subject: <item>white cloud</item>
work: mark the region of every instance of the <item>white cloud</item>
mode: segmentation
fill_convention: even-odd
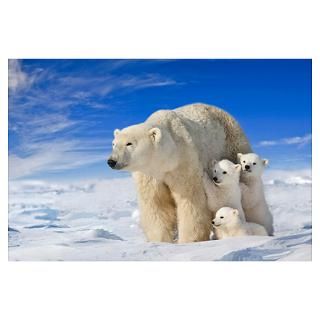
[[[41,117],[33,119],[32,120],[31,126],[34,128],[33,133],[35,135],[51,134],[59,132],[67,129],[77,124],[79,124],[79,121],[75,121],[68,119],[67,115],[59,114],[52,114],[48,115],[44,116],[46,117]]]
[[[91,96],[105,97],[114,92],[121,90],[138,90],[146,88],[168,86],[178,84],[175,80],[161,76],[157,74],[149,74],[137,76],[127,75],[119,75],[105,74],[107,75],[96,77],[83,77],[82,75],[68,76],[57,79],[57,87],[62,87],[60,92],[65,93],[68,91],[68,96],[77,99],[83,99],[84,101],[88,100]]]
[[[157,87],[172,85],[177,84],[177,82],[171,79],[164,78],[157,75],[152,74],[144,77],[129,77],[122,79],[120,78],[119,84],[118,82],[119,87],[127,87],[135,89],[140,89],[144,88]]]
[[[15,123],[13,128],[10,129],[17,131],[25,137],[29,138],[34,138],[39,137],[42,139],[55,133],[69,129],[80,123],[81,121],[77,121],[69,119],[66,115],[59,113],[45,113],[47,114],[40,115],[36,117],[31,118],[27,121],[22,117],[18,117],[15,119]]]
[[[34,77],[29,77],[27,73],[22,71],[21,64],[20,60],[10,59],[9,62],[8,66],[9,82],[9,89],[15,92],[21,89],[23,89],[29,87],[32,83],[34,79],[32,78]]]
[[[312,139],[312,135],[311,134],[307,134],[307,135],[300,137],[295,137],[284,139],[285,144],[305,144],[310,143]]]
[[[28,144],[26,151],[30,154],[24,157],[13,153],[9,155],[9,175],[10,179],[13,179],[25,177],[38,173],[49,173],[77,168],[90,164],[101,162],[105,161],[110,144],[110,142],[106,140],[91,141],[69,140],[71,141],[59,141]]]
[[[295,145],[302,146],[311,142],[312,138],[312,136],[311,134],[307,134],[303,136],[300,136],[285,138],[277,140],[266,140],[259,142],[257,146],[262,146],[267,147],[267,146],[286,145]]]
[[[54,110],[68,108],[77,104],[85,105],[89,107],[94,107],[94,103],[97,98],[105,98],[116,91],[121,91],[126,92],[134,90],[139,90],[147,88],[168,86],[178,84],[175,80],[158,74],[149,73],[133,75],[129,74],[113,74],[112,70],[131,62],[126,60],[116,60],[113,65],[109,62],[110,69],[106,65],[106,71],[102,76],[100,69],[100,74],[92,76],[79,72],[73,72],[68,75],[61,74],[49,68],[45,69],[35,68],[27,71],[23,69],[22,60],[9,60],[9,75],[10,101],[10,112],[15,107],[14,112],[28,110],[33,107],[43,107]],[[28,89],[27,92],[21,92],[21,89]],[[33,84],[39,84],[40,86],[36,86]]]

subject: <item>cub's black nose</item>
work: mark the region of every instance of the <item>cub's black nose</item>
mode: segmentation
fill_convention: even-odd
[[[213,226],[215,223],[213,219],[212,222]]]
[[[249,165],[245,165],[245,169],[248,170],[250,169],[250,166]]]
[[[213,177],[213,179],[216,183],[218,180],[218,178],[217,177]]]
[[[112,159],[108,159],[108,161],[107,162],[110,167],[113,168],[116,166],[117,163],[118,162]]]

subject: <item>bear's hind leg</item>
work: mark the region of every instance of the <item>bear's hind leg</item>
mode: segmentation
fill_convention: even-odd
[[[139,173],[135,173],[134,176],[138,190],[138,197],[140,213],[140,222],[143,230],[148,241],[157,242],[173,242],[176,231],[177,223],[176,206],[169,189],[165,184],[149,176]]]

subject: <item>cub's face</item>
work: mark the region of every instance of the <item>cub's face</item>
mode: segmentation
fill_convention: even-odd
[[[228,160],[222,160],[218,162],[214,161],[213,164],[213,182],[218,185],[224,185],[238,183],[239,181],[239,177],[241,169],[241,167],[239,164],[235,165],[235,164]]]
[[[148,130],[138,125],[127,128],[121,131],[117,129],[114,132],[114,139],[112,143],[112,153],[107,161],[108,165],[113,169],[121,170],[122,169],[130,171],[141,171],[144,167],[148,165],[152,157],[152,153],[154,152],[155,146],[161,139],[161,129],[155,128]]]
[[[216,228],[227,225],[231,225],[235,223],[240,219],[239,216],[239,211],[236,209],[235,209],[228,207],[221,207],[216,213],[215,217],[212,221],[212,225]]]
[[[252,153],[244,154],[238,153],[238,161],[241,165],[242,171],[243,174],[249,176],[261,176],[264,170],[268,163],[268,159],[262,159],[256,154]]]

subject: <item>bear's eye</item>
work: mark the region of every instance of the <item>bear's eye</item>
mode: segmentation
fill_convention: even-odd
[[[243,160],[243,163],[245,163],[245,160]]]
[[[225,217],[221,216],[220,219],[223,219]]]
[[[131,146],[133,144],[129,142],[129,143],[126,144],[126,146]]]
[[[223,171],[223,174],[227,174],[227,172],[225,171]]]
[[[216,173],[216,170],[213,171]]]
[[[253,161],[253,165],[256,165],[255,161],[254,163]]]

